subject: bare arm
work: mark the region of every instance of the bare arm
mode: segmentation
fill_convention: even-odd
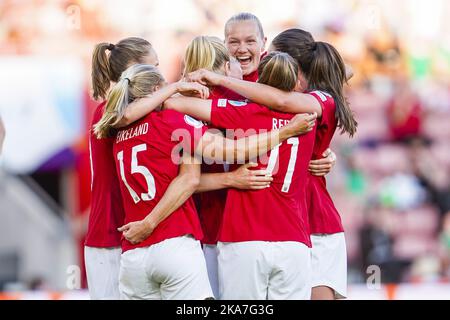
[[[317,113],[318,117],[320,118],[322,114],[322,109],[320,104],[313,96],[297,92],[286,92],[270,86],[258,83],[250,82],[221,75],[203,69],[187,75],[189,80],[198,82],[202,84],[208,84],[226,87],[254,102],[264,105],[270,108],[281,112],[296,113]]]
[[[210,122],[211,118],[212,100],[204,100],[196,98],[188,97],[178,97],[167,99],[164,103],[164,109],[170,109],[175,110],[181,113],[187,114],[199,120]]]
[[[207,99],[209,95],[209,88],[197,83],[196,84],[184,82],[176,82],[163,87],[146,97],[137,100],[128,105],[122,118],[117,125],[116,128],[124,127],[140,119],[161,106],[164,101],[177,93],[192,95],[198,96],[203,99]]]
[[[187,161],[180,165],[180,171],[178,175],[171,183],[161,199],[151,213],[146,216],[146,218],[140,221],[132,222],[118,229],[118,231],[123,232],[124,237],[133,244],[140,243],[150,236],[157,226],[185,203],[197,189],[200,182],[200,165],[195,163],[193,158],[189,156],[186,156]]]
[[[195,151],[197,155],[217,161],[226,161],[229,163],[244,163],[266,153],[279,144],[291,137],[307,133],[313,130],[317,114],[312,115],[300,114],[294,117],[288,124],[280,129],[274,130],[267,132],[263,132],[257,135],[253,135],[236,140],[228,139],[207,131],[202,137]]]

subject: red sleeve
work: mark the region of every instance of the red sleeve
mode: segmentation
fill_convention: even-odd
[[[179,113],[176,118],[176,128],[172,134],[172,139],[175,141],[180,141],[182,146],[183,150],[187,151],[191,154],[193,154],[199,142],[203,136],[205,132],[209,129],[203,122],[196,119],[187,115]]]
[[[231,129],[246,128],[248,125],[249,116],[254,113],[254,108],[255,104],[242,101],[235,101],[224,99],[212,99],[211,116],[211,122],[212,126],[219,128],[227,129]]]
[[[329,106],[333,103],[334,103],[332,96],[327,93],[320,91],[315,91],[308,93],[311,95],[316,98],[321,106],[322,110],[322,116],[319,120],[318,125],[329,126],[330,124],[334,122],[334,116],[335,118],[334,111],[335,110],[330,110]]]

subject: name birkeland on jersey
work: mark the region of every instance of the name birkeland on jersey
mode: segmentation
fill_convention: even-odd
[[[344,232],[340,216],[327,190],[325,177],[319,177],[309,174],[310,177],[307,189],[308,195],[308,206],[310,229],[311,234],[332,234]],[[332,139],[337,127],[337,122],[335,114],[336,110],[335,100],[327,93],[319,91],[314,91],[309,93],[314,96],[319,102],[322,107],[322,117],[318,120],[317,129],[313,153],[313,159],[321,159],[323,153],[329,148]]]
[[[169,185],[178,175],[181,158],[180,155],[181,149],[192,154],[198,141],[207,129],[200,121],[172,110],[151,113],[144,118],[118,132],[113,146],[117,174],[120,180],[120,187],[125,213],[125,223],[142,220],[152,211],[161,199]],[[125,251],[139,247],[146,247],[168,239],[190,234],[196,239],[200,240],[203,236],[198,216],[192,198],[190,199],[163,221],[159,225],[147,239],[138,245],[133,245],[124,238],[122,240],[122,249]]]
[[[121,235],[116,229],[123,225],[125,213],[123,207],[119,184],[119,180],[115,170],[115,164],[113,154],[113,150],[114,138],[97,139],[91,129],[89,140],[91,168],[91,208],[89,218],[88,231],[86,237],[85,245],[92,247],[99,247],[103,248],[118,247],[121,245]],[[101,119],[106,102],[97,106],[93,116],[91,127]]]
[[[314,136],[314,131],[305,135],[291,138],[272,149],[266,156],[254,159],[258,164],[257,170],[267,168],[273,175],[274,180],[269,188],[258,191],[245,191],[230,189],[228,193],[219,240],[223,242],[262,241],[296,241],[311,246],[307,218],[306,187],[308,175],[307,168],[313,152]],[[288,123],[294,115],[276,112],[255,103],[236,102],[223,99],[214,99],[212,104],[211,123],[215,127],[238,130],[243,137],[258,133],[262,130],[267,132],[273,129],[278,129]]]

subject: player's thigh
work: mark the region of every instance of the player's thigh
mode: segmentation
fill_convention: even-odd
[[[154,256],[155,262],[155,267],[152,274],[155,281],[159,282],[160,286],[162,299],[169,300],[200,300],[214,297],[209,282],[205,259],[201,247],[200,242],[189,236],[185,236],[167,240],[159,244]]]
[[[120,267],[119,282],[120,298],[124,300],[157,300],[161,299],[158,284],[153,281],[149,275],[148,271],[151,267],[152,262],[149,258],[152,250],[150,246],[145,248],[139,248],[128,251],[122,254]]]
[[[311,249],[304,244],[299,242],[278,242],[273,244],[274,260],[273,259],[274,268],[269,280],[268,299],[271,300],[311,300]]]
[[[268,253],[267,248],[268,242],[256,242],[218,243],[219,254],[218,259],[219,287],[219,294],[221,299],[228,300],[265,300],[267,296],[268,279],[270,272],[270,267],[267,255]]]
[[[98,248],[85,246],[84,252],[85,254],[85,262],[89,293],[92,300],[109,299],[120,299],[119,290],[119,275],[121,252],[121,248]]]
[[[341,299],[347,297],[347,256],[345,236],[344,233],[336,233],[338,234],[322,235],[312,235],[311,240],[313,245],[312,252],[312,268],[313,272],[312,277],[312,287],[330,287],[335,293],[336,298]]]

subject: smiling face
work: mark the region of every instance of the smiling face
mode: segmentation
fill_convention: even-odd
[[[259,30],[256,21],[248,20],[242,21],[234,21],[229,23],[226,27],[225,33],[226,35],[225,43],[230,54],[238,60],[240,64],[244,75],[248,75],[257,70],[261,56],[264,50],[266,40]]]

